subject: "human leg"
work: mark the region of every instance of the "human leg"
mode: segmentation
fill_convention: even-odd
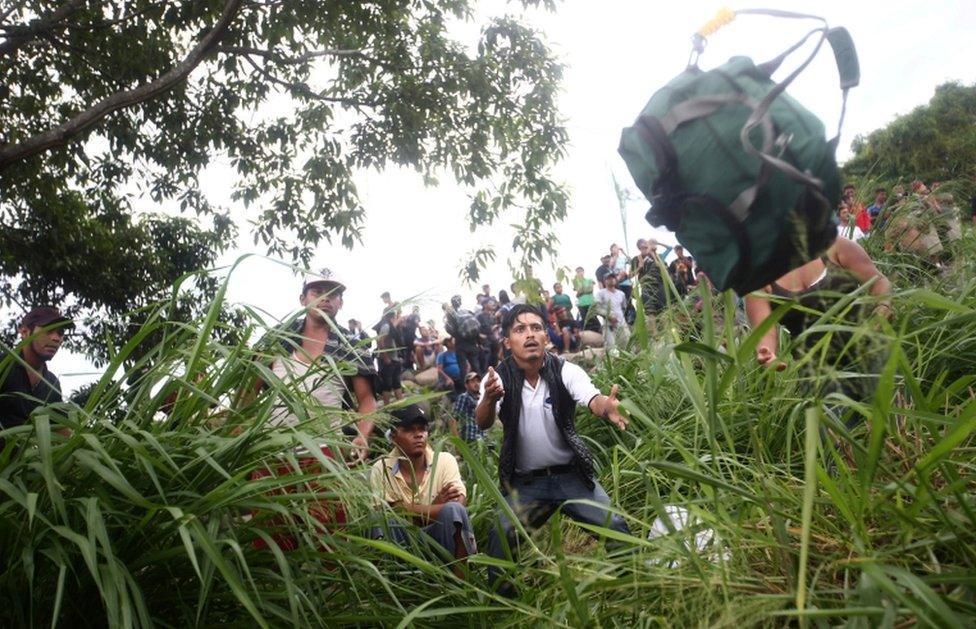
[[[615,347],[615,330],[611,326],[609,322],[605,322],[603,326],[603,330],[604,348],[609,351]]]
[[[610,505],[610,499],[606,492],[599,482],[594,479],[594,486],[592,490],[585,485],[576,473],[571,472],[558,477],[562,500],[561,511],[575,521],[601,526],[621,533],[630,534],[629,527],[621,516],[613,513],[606,508]],[[572,502],[576,500],[585,500],[598,504],[589,504]]]
[[[630,329],[628,324],[624,323],[617,327],[615,340],[618,346],[626,348],[629,342],[630,336]]]
[[[400,363],[393,363],[391,366],[390,385],[397,400],[403,399],[404,393],[402,386],[402,374],[403,368]]]
[[[454,558],[462,559],[477,552],[477,547],[467,509],[457,501],[443,504],[435,521],[422,529]]]
[[[534,479],[523,480],[515,479],[505,497],[506,502],[524,527],[531,529],[541,526],[554,512],[557,504],[548,497],[549,492],[545,486],[544,479]],[[516,534],[517,527],[504,510],[499,510],[497,519],[489,532],[487,554],[496,559],[514,559],[518,557],[519,549],[519,541]],[[489,582],[495,586],[499,585],[500,569],[489,565],[488,572]]]

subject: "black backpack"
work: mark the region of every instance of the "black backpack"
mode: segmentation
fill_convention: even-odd
[[[458,339],[469,341],[478,339],[481,332],[481,325],[473,313],[467,310],[459,310],[454,313],[454,331]]]

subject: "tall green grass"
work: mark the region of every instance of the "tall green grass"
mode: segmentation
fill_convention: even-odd
[[[558,517],[531,537],[516,564],[506,564],[520,592],[516,599],[499,598],[485,584],[486,556],[472,556],[467,580],[458,579],[432,555],[367,538],[370,525],[385,514],[369,494],[365,470],[322,458],[317,472],[251,480],[251,472],[295,458],[295,448],[327,441],[338,448],[346,439],[331,428],[333,413],[316,412],[299,390],[272,377],[268,346],[219,343],[221,294],[201,321],[173,322],[165,302],[153,311],[140,335],[113,351],[113,360],[82,406],[67,404],[40,411],[32,425],[5,431],[0,463],[0,624],[16,626],[446,626],[728,626],[796,624],[814,626],[971,626],[976,620],[976,471],[974,465],[976,342],[976,245],[971,233],[954,247],[950,271],[936,272],[867,244],[896,285],[893,318],[886,324],[853,331],[883,341],[888,348],[874,401],[818,394],[824,379],[844,376],[797,354],[782,373],[757,367],[753,350],[762,330],[747,331],[736,322],[732,295],[707,295],[701,316],[677,298],[652,340],[645,325],[638,328],[633,349],[607,358],[593,374],[603,389],[618,383],[632,422],[625,434],[582,412],[577,421],[600,462],[600,479],[633,531],[623,550],[608,551],[588,534],[612,535],[608,530],[585,530]],[[482,546],[496,513],[505,508],[498,491],[494,455],[436,433],[433,442],[462,456],[473,521]],[[348,510],[348,525],[325,528],[309,515],[303,501],[317,495],[322,486]],[[682,505],[695,517],[692,528],[647,540],[647,532],[667,504]],[[278,549],[266,518],[282,515],[299,548]],[[241,339],[275,334],[276,324],[249,310]],[[274,428],[267,421],[283,404],[304,418],[298,429]],[[816,325],[829,336],[851,325],[831,313]],[[713,544],[699,553],[691,542],[696,530],[714,529]],[[142,337],[163,339],[151,352],[137,354]],[[245,395],[257,377],[270,385],[258,395]],[[72,428],[70,438],[54,431],[55,422]],[[254,539],[265,539],[270,549],[255,549]],[[862,420],[849,430],[844,422],[854,416]]]

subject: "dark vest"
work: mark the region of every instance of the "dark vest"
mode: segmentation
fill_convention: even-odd
[[[592,456],[576,431],[574,419],[576,404],[562,381],[561,370],[564,362],[562,358],[546,353],[540,377],[544,380],[554,401],[553,412],[556,425],[574,453],[571,463],[585,484],[591,489],[595,486],[593,480],[594,472]],[[502,445],[499,461],[499,478],[503,488],[509,486],[516,470],[516,454],[519,432],[519,420],[522,409],[522,391],[524,383],[524,373],[510,356],[500,363],[496,369],[505,390],[499,414],[504,428]]]

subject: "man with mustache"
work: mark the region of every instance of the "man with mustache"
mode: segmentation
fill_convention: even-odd
[[[62,401],[60,381],[47,367],[47,363],[56,355],[62,343],[66,330],[73,327],[72,321],[62,315],[58,309],[50,306],[42,306],[33,309],[23,318],[18,329],[22,344],[19,350],[19,360],[15,359],[7,370],[0,372],[0,430],[25,424],[35,408]]]
[[[574,520],[630,534],[626,522],[605,508],[610,502],[608,495],[595,477],[592,455],[577,433],[574,418],[577,405],[586,407],[594,414],[624,430],[629,422],[620,412],[616,384],[607,396],[600,393],[582,368],[545,351],[547,333],[542,313],[533,306],[524,304],[513,307],[503,322],[503,342],[512,355],[500,363],[497,372],[490,368],[481,385],[481,395],[475,414],[478,427],[486,431],[499,416],[503,425],[503,439],[499,462],[499,477],[502,493],[514,513],[527,528],[539,528],[558,509]],[[503,512],[489,534],[488,555],[501,559],[517,550],[516,527]],[[513,586],[502,583],[500,591],[511,595]],[[489,567],[491,581],[498,578],[497,569]],[[596,504],[581,504],[580,500]]]

